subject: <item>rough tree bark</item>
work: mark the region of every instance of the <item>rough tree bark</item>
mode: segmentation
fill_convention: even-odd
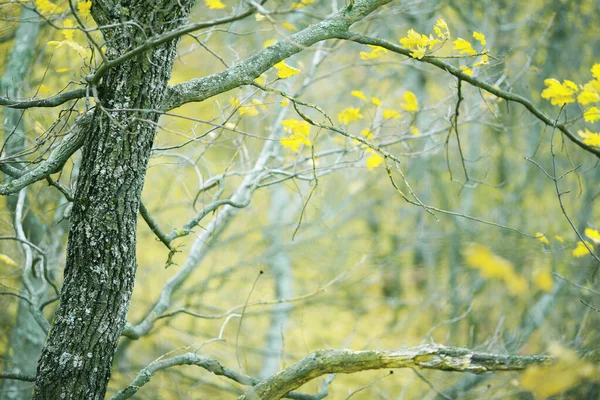
[[[85,140],[79,178],[72,213],[64,281],[60,304],[39,363],[35,388],[35,399],[103,399],[109,378],[114,352],[125,323],[134,281],[136,266],[136,225],[141,193],[159,114],[148,111],[117,111],[121,109],[150,110],[160,108],[171,72],[178,40],[171,40],[108,71],[98,89],[101,104],[96,107],[90,131]],[[193,0],[145,0],[118,1],[93,1],[92,14],[99,26],[112,24],[116,27],[103,30],[107,58],[113,59],[141,43],[145,38],[170,30],[186,22]],[[134,21],[136,24],[119,24],[124,21]]]

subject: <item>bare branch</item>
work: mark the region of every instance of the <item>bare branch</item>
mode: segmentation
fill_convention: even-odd
[[[468,349],[462,348],[445,347],[437,344],[430,344],[391,351],[320,350],[313,353],[275,375],[259,383],[238,399],[241,400],[267,399],[276,400],[282,398],[285,394],[322,375],[334,373],[353,373],[366,370],[398,368],[418,368],[460,372],[483,373],[493,371],[516,371],[525,369],[528,365],[549,364],[555,360],[551,357],[538,355],[532,356],[501,355],[495,354],[474,352]]]
[[[76,152],[83,144],[86,135],[89,129],[92,118],[92,114],[88,114],[81,117],[78,121],[71,134],[62,140],[62,141],[50,155],[49,158],[33,168],[23,173],[20,177],[0,186],[0,195],[6,195],[14,193],[31,184],[40,180],[44,179],[50,175],[59,171],[70,156]]]
[[[35,382],[36,378],[36,376],[23,374],[19,372],[9,371],[2,371],[4,372],[0,372],[0,379],[21,380],[19,381]]]

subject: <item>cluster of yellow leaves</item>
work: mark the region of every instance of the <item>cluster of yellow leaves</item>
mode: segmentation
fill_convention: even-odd
[[[55,13],[59,13],[64,11],[64,8],[59,6],[48,0],[36,0],[35,3],[36,8],[41,14],[46,15]]]
[[[356,108],[350,107],[341,111],[338,115],[338,120],[347,126],[350,122],[363,119],[363,115],[361,113],[360,108]]]
[[[547,88],[541,92],[541,97],[550,101],[552,105],[557,105],[561,106],[575,101],[575,95],[579,90],[577,85],[572,81],[564,79],[562,84],[556,79],[551,78],[543,81]]]
[[[593,251],[594,249],[594,245],[586,240],[585,245],[582,241],[578,241],[575,249],[573,249],[572,254],[573,256],[578,258],[583,257],[591,253],[588,248]],[[589,228],[585,228],[584,234],[596,244],[600,244],[600,232],[597,230]]]
[[[79,53],[82,58],[89,58],[91,55],[91,51],[88,47],[84,47],[75,42],[74,37],[75,29],[72,29],[76,26],[71,19],[66,19],[63,23],[63,28],[66,28],[61,31],[66,40],[60,41],[50,41],[46,44],[53,46],[56,46],[57,49],[65,45],[71,48]]]
[[[349,107],[341,111],[338,115],[338,120],[347,126],[350,122],[364,119],[359,107]],[[403,94],[403,101],[399,106],[408,112],[417,112],[419,109],[418,100],[413,92],[408,91]],[[371,170],[381,165],[385,161],[383,157],[370,147],[362,145],[367,148],[365,151],[368,155],[366,159],[366,167]],[[401,119],[401,114],[393,109],[383,109],[383,115],[384,119]],[[369,100],[361,90],[352,90],[349,94],[368,104]],[[367,139],[373,139],[373,133],[368,129],[364,129],[359,133]],[[378,107],[382,106],[382,101],[376,97],[371,97],[370,102]],[[415,127],[410,127],[410,133],[414,135],[420,134],[420,131]],[[355,145],[361,143],[355,140]]]
[[[43,15],[47,15],[65,12],[66,8],[58,5],[48,0],[35,0],[35,6],[38,11]],[[81,1],[77,2],[77,8],[79,12],[82,17],[87,17],[90,15],[90,11],[92,4],[91,0]]]
[[[475,50],[470,42],[461,38],[459,38],[453,41],[454,45],[453,50],[458,50],[460,55],[465,54],[471,56],[477,56],[478,52]],[[467,75],[472,76],[473,74],[472,68],[474,68],[489,64],[489,57],[487,54],[483,54],[479,61],[475,62],[471,67],[465,66],[460,67],[461,71]],[[484,34],[476,31],[474,31],[472,36],[476,40],[481,44],[482,48],[481,52],[484,53],[487,51],[485,47],[487,43],[486,39]]]
[[[435,38],[432,33],[428,36],[424,34],[421,34],[411,28],[405,37],[399,39],[400,44],[405,48],[411,51],[410,55],[414,58],[421,59],[425,56],[427,49],[433,50],[434,46],[448,39],[450,35],[448,27],[446,23],[443,19],[438,19],[433,29],[438,38]]]
[[[600,134],[595,132],[593,132],[589,131],[586,127],[585,131],[580,130],[579,129],[578,134],[582,139],[585,144],[592,146],[600,147]]]
[[[223,3],[219,0],[205,0],[205,2],[206,6],[210,9],[222,9],[226,7],[224,3]]]
[[[77,8],[79,13],[82,17],[86,17],[90,16],[90,12],[92,4],[92,0],[87,0],[89,1],[79,1],[77,4]]]
[[[288,65],[283,61],[280,62],[274,65],[274,68],[277,69],[278,73],[278,78],[283,79],[293,76],[301,72],[301,70],[295,68]]]
[[[558,359],[555,364],[547,366],[531,366],[522,375],[520,381],[522,387],[532,393],[536,399],[545,399],[563,392],[585,380],[600,380],[600,369],[598,366],[583,360],[573,351],[556,344],[552,344],[549,349],[549,353]]]
[[[473,56],[477,54],[477,52],[472,46],[470,42],[461,38],[459,38],[453,41],[454,46],[453,49],[459,51],[459,54],[465,54]]]
[[[240,105],[240,102],[238,98],[233,98],[229,101],[233,107],[237,108],[240,115],[245,116],[251,117],[259,115],[259,109],[264,110],[262,111],[267,111],[267,107],[260,101],[256,99],[252,99],[252,104],[248,105]]]
[[[501,257],[496,255],[488,248],[480,244],[475,244],[466,249],[465,254],[465,260],[467,265],[471,268],[477,269],[482,276],[487,279],[495,279],[503,282],[507,287],[512,295],[521,295],[525,293],[527,289],[527,282],[525,278],[516,273],[511,262]]]
[[[377,58],[382,56],[388,53],[388,50],[382,47],[379,46],[367,45],[373,49],[371,52],[360,52],[360,58],[364,60],[369,59]]]
[[[291,8],[293,9],[297,9],[306,7],[306,6],[311,4],[314,3],[314,0],[300,0],[299,2],[295,2],[291,4]]]
[[[294,152],[298,152],[303,144],[308,146],[313,145],[309,137],[310,131],[310,126],[308,122],[294,119],[289,119],[281,122],[285,132],[289,134],[289,136],[285,136],[280,139],[280,143],[282,147],[289,149]]]
[[[583,85],[579,86],[570,80],[563,80],[562,85],[558,80],[551,78],[544,80],[544,84],[548,87],[541,92],[541,97],[550,101],[552,105],[560,106],[575,102],[575,95],[581,90],[577,98],[577,102],[584,106],[591,104],[600,102],[600,63],[596,63],[590,70],[592,74],[593,78],[588,82]],[[583,115],[585,122],[593,123],[600,120],[600,109],[594,105],[584,111]],[[596,146],[598,144],[590,144]]]
[[[366,160],[366,167],[370,170],[372,170],[380,166],[384,161],[384,157],[377,153],[373,150],[369,148],[369,149],[366,150],[366,153],[369,154]]]
[[[547,236],[540,232],[536,232],[536,234],[535,235],[539,242],[546,246],[551,246],[551,243]],[[564,239],[562,236],[558,235],[554,235],[554,239],[558,242],[562,244],[564,243]]]

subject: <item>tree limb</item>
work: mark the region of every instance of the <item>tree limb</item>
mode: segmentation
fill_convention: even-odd
[[[351,25],[367,16],[381,6],[392,1],[390,0],[363,0],[355,4],[351,10],[343,9],[330,17],[262,50],[242,62],[223,71],[206,77],[194,79],[186,82],[170,86],[166,92],[163,109],[168,111],[190,102],[199,102],[243,85],[251,84],[256,78],[276,64],[318,42],[329,39],[343,37]]]
[[[31,382],[35,382],[36,378],[35,376],[31,375],[27,375],[19,372],[9,371],[2,371],[4,372],[0,372],[0,379],[20,380],[23,381]]]
[[[37,181],[44,179],[48,176],[59,171],[67,160],[73,154],[82,146],[89,127],[92,117],[91,113],[81,117],[75,126],[72,133],[61,141],[54,151],[50,154],[49,158],[33,168],[25,172],[19,177],[5,184],[0,185],[0,195],[6,195],[18,192],[21,189]]]
[[[482,373],[493,371],[516,371],[525,369],[528,365],[549,364],[555,360],[551,357],[538,355],[532,356],[503,355],[474,352],[468,349],[462,348],[445,347],[437,344],[430,344],[390,351],[319,350],[309,355],[293,365],[281,371],[277,374],[259,383],[237,400],[264,399],[276,400],[282,398],[285,394],[322,375],[334,373],[352,373],[367,370],[397,368],[419,368],[461,372]]]
[[[537,107],[528,99],[520,95],[504,91],[474,77],[466,74],[458,68],[434,56],[426,56],[421,59],[413,59],[415,60],[433,65],[447,72],[461,80],[469,83],[474,86],[478,87],[500,98],[521,104],[532,114],[546,125],[558,128],[567,137],[578,146],[586,151],[595,155],[600,158],[600,148],[595,147],[585,144],[577,135],[572,132],[563,124],[559,124]],[[345,31],[337,38],[353,41],[362,44],[378,46],[385,48],[393,52],[410,57],[411,50],[405,49],[401,46],[383,39],[370,37],[351,32]]]

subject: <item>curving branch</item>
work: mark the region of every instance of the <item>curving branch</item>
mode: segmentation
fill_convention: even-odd
[[[235,381],[243,385],[253,385],[258,382],[250,377],[236,372],[224,367],[217,361],[205,358],[194,353],[186,353],[186,354],[166,359],[154,361],[140,371],[136,377],[128,387],[115,394],[110,400],[123,400],[132,396],[144,385],[149,382],[153,374],[159,371],[170,367],[182,365],[193,365],[201,367],[214,374],[226,377]]]
[[[333,373],[353,373],[367,370],[405,368],[418,368],[460,372],[481,373],[493,371],[516,371],[523,370],[530,365],[549,364],[554,363],[554,358],[540,355],[530,356],[502,355],[476,352],[463,348],[446,347],[435,344],[431,344],[391,351],[387,350],[378,351],[328,350],[319,350],[309,355],[298,362],[256,385],[237,400],[250,400],[265,399],[276,400],[282,398],[287,393],[320,376]]]
[[[51,97],[40,99],[16,100],[6,97],[0,96],[0,106],[4,106],[10,108],[21,109],[25,109],[39,107],[43,107],[47,108],[51,107],[55,107],[71,100],[82,98],[86,96],[86,88],[80,88],[60,93]]]
[[[194,79],[186,82],[170,86],[166,92],[163,110],[167,111],[181,106],[190,102],[199,102],[243,85],[249,85],[264,72],[271,68],[276,64],[318,42],[329,39],[344,37],[351,25],[365,17],[380,7],[393,0],[364,0],[356,3],[351,9],[345,8],[328,18],[262,50],[242,62],[223,71],[206,77]]]
[[[103,76],[111,69],[126,62],[134,57],[159,46],[169,41],[177,39],[184,35],[200,29],[204,29],[220,25],[237,21],[245,18],[251,15],[256,11],[254,7],[250,7],[245,11],[240,14],[217,19],[189,24],[165,33],[156,37],[150,38],[141,45],[123,54],[117,58],[102,64],[94,73],[87,76],[86,81],[93,85],[98,84]]]
[[[73,154],[82,146],[90,125],[92,118],[91,113],[81,117],[73,128],[73,132],[62,141],[50,155],[48,159],[42,162],[33,168],[23,173],[17,178],[5,184],[0,185],[0,195],[6,195],[14,193],[31,184],[45,178],[54,173],[59,172],[66,161]]]
[[[527,110],[546,125],[554,127],[558,129],[573,142],[584,150],[593,154],[600,158],[600,148],[594,147],[586,144],[575,134],[568,129],[564,124],[560,124],[537,107],[528,99],[520,95],[502,90],[465,73],[453,65],[433,56],[426,56],[421,59],[413,59],[415,60],[433,65],[447,72],[456,77],[461,81],[465,81],[476,87],[480,88],[500,98],[523,105]],[[410,57],[411,50],[406,49],[401,46],[386,40],[367,36],[347,31],[339,35],[338,38],[356,42],[361,44],[379,46],[396,53]]]
[[[110,398],[110,400],[123,400],[131,397],[140,390],[141,387],[148,383],[153,375],[157,372],[161,370],[176,366],[187,365],[194,365],[202,368],[216,375],[228,378],[242,385],[251,386],[258,384],[260,381],[249,376],[234,371],[221,365],[218,361],[205,358],[194,353],[187,353],[182,355],[176,356],[166,359],[159,359],[151,363],[140,371],[131,384]],[[299,400],[315,400],[323,397],[313,396],[300,393],[289,393],[284,397]]]

